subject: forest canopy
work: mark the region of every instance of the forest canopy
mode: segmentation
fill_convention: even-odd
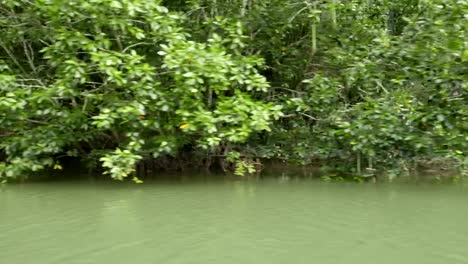
[[[47,169],[61,169],[64,158],[75,158],[90,167],[99,167],[113,178],[119,180],[132,176],[147,162],[159,167],[190,165],[228,169],[231,165],[238,175],[250,173],[264,160],[281,160],[305,165],[317,162],[343,167],[350,172],[360,174],[377,169],[402,173],[419,164],[430,164],[440,161],[466,171],[468,142],[468,71],[467,0],[345,0],[279,0],[264,1],[244,0],[69,0],[0,0],[0,179],[14,179]]]

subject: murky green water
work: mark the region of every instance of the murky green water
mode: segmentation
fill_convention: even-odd
[[[256,181],[236,181],[230,180],[200,181],[148,182],[142,185],[110,183],[72,182],[11,185],[0,187],[0,264],[75,264],[94,263],[131,264],[244,263],[302,263],[335,264],[342,263],[373,264],[377,263],[440,264],[468,263],[468,190],[464,185],[444,184],[376,184],[326,183],[309,180],[288,181],[275,179]]]

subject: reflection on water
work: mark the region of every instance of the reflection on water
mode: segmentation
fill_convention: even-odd
[[[12,185],[0,187],[0,263],[37,264],[76,263],[289,263],[468,263],[468,226],[463,223],[468,217],[466,206],[468,192],[463,184],[376,184],[326,183],[313,180],[278,179],[236,180],[231,179],[167,181],[147,182],[141,185],[114,183],[65,182],[59,183]]]

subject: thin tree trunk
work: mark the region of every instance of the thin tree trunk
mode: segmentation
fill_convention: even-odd
[[[357,154],[357,159],[356,170],[357,174],[359,174],[360,176],[361,172],[361,154],[359,151]]]
[[[249,0],[242,0],[242,5],[240,13],[241,18],[242,17],[244,17],[249,3]]]
[[[331,0],[332,5],[331,10],[330,9],[331,15],[332,25],[333,29],[336,29],[337,27],[337,17],[336,10],[337,0]]]
[[[218,15],[217,8],[217,0],[212,0],[211,5],[211,17],[213,18]]]
[[[314,21],[311,26],[312,49],[312,55],[314,55],[316,53],[317,49],[317,25]]]

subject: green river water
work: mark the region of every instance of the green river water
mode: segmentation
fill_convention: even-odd
[[[468,263],[468,188],[465,184],[403,183],[384,184],[330,183],[307,179],[272,178],[259,180],[219,179],[149,181],[142,184],[87,181],[47,182],[0,186],[0,264],[83,264],[87,263],[112,264],[162,264],[253,263],[257,264],[298,263],[337,264],[341,263],[372,264],[419,264],[445,264]]]

